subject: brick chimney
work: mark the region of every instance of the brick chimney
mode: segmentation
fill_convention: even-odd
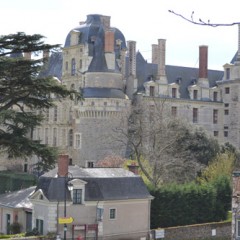
[[[139,173],[138,168],[139,170],[139,166],[134,162],[128,165],[127,166],[129,171],[130,171],[136,175],[140,174]]]
[[[110,53],[113,53],[114,51],[114,32],[111,30],[106,30],[105,33],[105,47],[104,45],[105,54],[106,52]]]
[[[199,46],[199,78],[208,78],[208,46],[202,45],[203,46]]]
[[[58,177],[65,177],[68,173],[69,160],[69,156],[66,154],[60,154],[58,157]]]

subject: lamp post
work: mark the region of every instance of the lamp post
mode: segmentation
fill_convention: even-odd
[[[64,218],[68,217],[67,216],[66,202],[67,200],[67,190],[68,188],[70,192],[72,189],[72,185],[73,184],[69,183],[69,179],[68,177],[69,173],[68,172],[65,176],[64,183]],[[64,240],[66,240],[67,225],[68,224],[64,223]]]

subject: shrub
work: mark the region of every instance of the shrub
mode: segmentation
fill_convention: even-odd
[[[16,222],[12,223],[10,226],[10,230],[12,234],[17,234],[21,232],[21,227],[20,223]]]

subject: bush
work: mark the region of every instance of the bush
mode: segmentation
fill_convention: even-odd
[[[166,227],[179,226],[202,223],[223,221],[227,219],[227,214],[231,207],[231,188],[229,178],[222,177],[217,179],[213,183],[209,184],[200,185],[192,183],[180,185],[167,185],[162,187],[162,188],[150,191],[151,194],[154,198],[151,205],[151,228],[154,229],[160,227]]]
[[[17,234],[21,232],[21,227],[20,223],[16,222],[12,223],[10,226],[10,230],[12,234]]]

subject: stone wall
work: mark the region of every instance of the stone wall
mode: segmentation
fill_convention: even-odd
[[[152,239],[156,239],[175,240],[183,240],[208,239],[215,239],[230,240],[231,238],[231,222],[226,222],[228,223],[221,222],[223,223],[214,223],[200,224],[177,227],[164,228],[166,229],[157,229],[152,231]],[[161,230],[162,230],[162,234],[164,234],[164,238],[155,238],[155,234],[156,230],[161,232]]]

